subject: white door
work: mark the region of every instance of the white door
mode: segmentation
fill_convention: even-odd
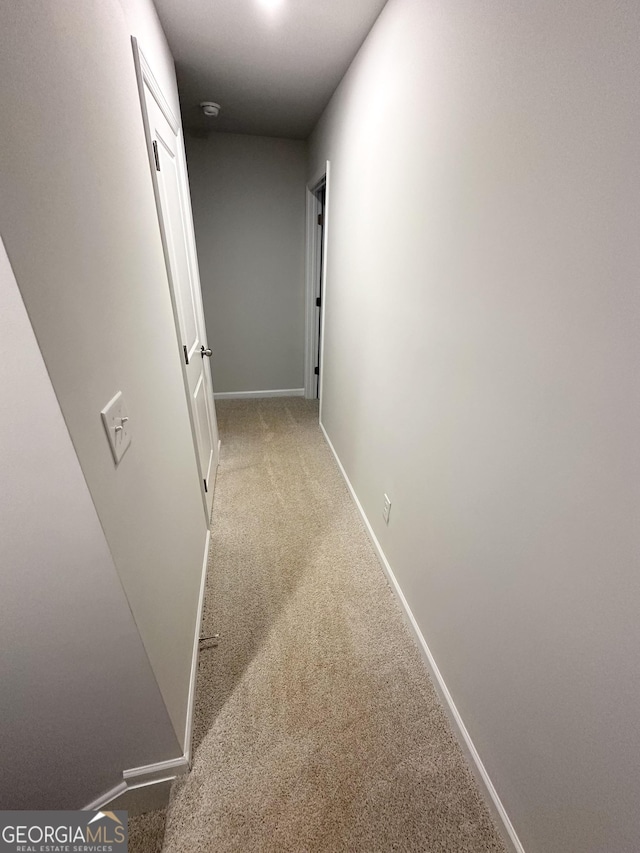
[[[180,339],[187,391],[207,518],[210,517],[218,458],[218,437],[209,360],[211,353],[206,338],[200,286],[180,126],[171,112],[141,54],[138,51],[139,82],[142,86],[142,102],[158,209],[178,334]]]

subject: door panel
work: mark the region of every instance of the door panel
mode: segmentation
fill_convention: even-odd
[[[186,245],[187,238],[182,213],[182,201],[180,197],[178,167],[175,150],[169,147],[177,141],[166,137],[167,125],[163,127],[159,120],[153,130],[157,143],[160,170],[158,180],[162,196],[162,208],[169,221],[166,223],[167,235],[171,243],[173,284],[175,293],[183,342],[187,347],[189,360],[201,347],[193,289],[195,284],[189,266]]]
[[[210,370],[205,357],[201,353],[207,346],[200,287],[191,221],[181,138],[167,118],[146,78],[143,82],[144,103],[149,143],[153,150],[152,169],[163,242],[177,329],[184,356],[184,366],[187,395],[206,512],[208,517],[211,511],[218,452],[218,438]]]

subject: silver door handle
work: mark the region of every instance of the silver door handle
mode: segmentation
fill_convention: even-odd
[[[204,357],[204,356],[211,357],[212,355],[212,350],[209,348],[205,348],[204,344],[201,347],[201,356]]]

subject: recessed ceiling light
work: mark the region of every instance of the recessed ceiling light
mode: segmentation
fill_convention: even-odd
[[[263,8],[270,12],[277,10],[282,4],[283,0],[258,0],[259,5]]]

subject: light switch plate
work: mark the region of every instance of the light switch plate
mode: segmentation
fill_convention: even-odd
[[[383,516],[385,523],[389,524],[390,511],[391,507],[391,500],[385,492],[384,497]]]
[[[131,434],[129,418],[121,392],[118,392],[102,410],[101,415],[116,466],[131,443]]]

